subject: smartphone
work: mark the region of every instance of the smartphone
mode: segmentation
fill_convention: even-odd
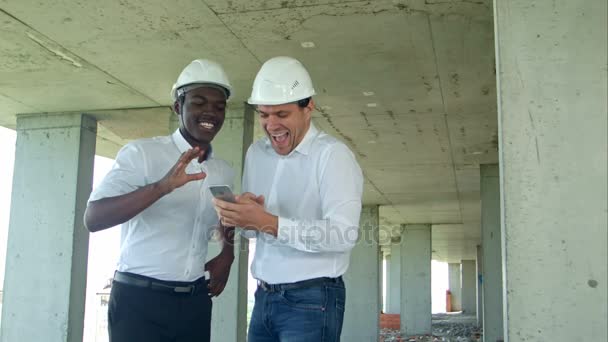
[[[215,186],[209,186],[209,189],[211,193],[214,197],[222,200],[228,202],[234,203],[236,202],[235,197],[231,190],[229,186],[225,185],[217,185]]]

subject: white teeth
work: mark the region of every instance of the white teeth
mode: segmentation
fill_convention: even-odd
[[[204,128],[208,129],[212,129],[214,128],[214,124],[207,122],[200,122],[202,123],[198,124]]]
[[[286,132],[284,133],[271,134],[272,136],[276,138],[276,137],[280,137],[287,134]]]

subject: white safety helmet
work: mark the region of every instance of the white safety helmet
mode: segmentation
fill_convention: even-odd
[[[290,57],[281,56],[272,58],[264,63],[255,78],[253,85],[251,96],[248,100],[248,103],[254,105],[275,105],[295,102],[315,95],[315,91],[309,74],[302,64],[297,60]]]
[[[173,101],[177,101],[179,89],[192,84],[208,84],[218,86],[226,90],[226,98],[229,99],[232,93],[232,88],[225,72],[221,65],[213,61],[204,59],[196,59],[186,66],[180,74],[176,82],[172,87],[171,94]]]

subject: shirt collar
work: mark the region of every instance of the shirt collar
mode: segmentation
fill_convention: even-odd
[[[318,130],[311,121],[309,128],[303,139],[294,150],[289,153],[286,157],[290,156],[297,152],[304,155],[308,155],[310,151],[312,143],[314,139],[319,132]],[[266,148],[272,148],[270,138],[266,137]]]
[[[180,153],[183,153],[192,148],[192,147],[186,140],[183,136],[178,128],[172,135],[172,139],[177,147]],[[213,146],[209,145],[209,149],[206,153],[206,155],[205,160],[210,159],[213,157],[213,152],[212,147]]]
[[[318,133],[318,131],[311,120],[309,128],[303,139],[294,150],[304,155],[308,155],[309,152],[311,148],[312,143],[314,139]]]

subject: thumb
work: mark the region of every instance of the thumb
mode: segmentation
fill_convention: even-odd
[[[256,203],[257,201],[260,205],[264,205],[265,201],[264,195],[260,195],[256,198]]]

